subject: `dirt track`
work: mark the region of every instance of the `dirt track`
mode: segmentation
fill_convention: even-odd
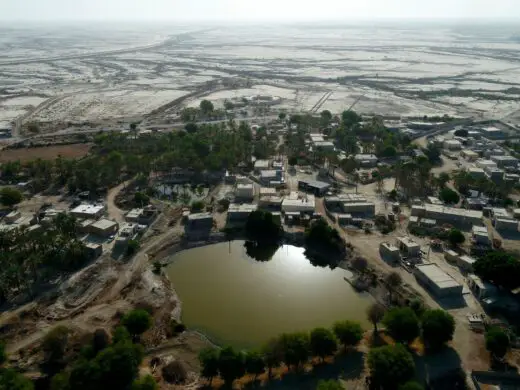
[[[31,148],[11,149],[0,151],[0,162],[14,161],[19,160],[23,162],[34,160],[39,158],[45,160],[52,160],[59,156],[66,158],[77,158],[86,156],[91,148],[91,144],[72,144],[70,145],[63,145]]]

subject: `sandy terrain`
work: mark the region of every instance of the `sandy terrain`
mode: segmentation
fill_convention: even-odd
[[[455,26],[381,26],[375,29],[370,26],[290,26],[204,27],[136,26],[96,26],[62,30],[58,27],[48,30],[14,29],[0,39],[0,75],[0,119],[13,121],[18,118],[41,121],[65,120],[76,121],[134,117],[156,110],[152,119],[161,121],[172,117],[184,106],[196,106],[202,98],[214,99],[217,103],[227,99],[262,94],[282,97],[281,102],[273,109],[310,110],[327,91],[333,92],[320,108],[340,112],[362,96],[355,109],[363,113],[411,115],[454,114],[519,121],[520,114],[520,82],[519,43],[510,39],[506,26],[498,30]],[[222,84],[231,79],[241,81],[249,86],[223,89]],[[172,107],[160,108],[184,96]]]
[[[72,144],[70,145],[64,145],[44,147],[1,150],[0,153],[0,162],[13,161],[13,160],[28,161],[40,158],[43,159],[54,159],[59,156],[66,158],[76,158],[86,156],[92,145],[86,144]]]

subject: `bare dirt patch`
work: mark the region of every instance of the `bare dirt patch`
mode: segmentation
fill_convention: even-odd
[[[33,160],[39,158],[45,160],[54,159],[59,156],[69,159],[82,157],[87,155],[92,145],[90,144],[72,144],[68,145],[60,145],[43,147],[12,149],[4,150],[0,151],[0,163],[3,162],[20,160],[22,162]]]

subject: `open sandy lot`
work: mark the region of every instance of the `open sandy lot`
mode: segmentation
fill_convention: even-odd
[[[1,150],[0,153],[0,163],[10,161],[20,160],[22,162],[33,160],[39,158],[45,160],[52,160],[59,156],[66,158],[78,158],[87,155],[91,147],[89,144],[72,144],[70,145],[61,145],[44,147]]]

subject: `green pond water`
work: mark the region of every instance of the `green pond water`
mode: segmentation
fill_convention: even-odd
[[[357,293],[343,278],[350,274],[346,270],[314,267],[304,255],[304,249],[288,245],[279,248],[270,260],[259,262],[248,256],[243,241],[232,241],[186,250],[175,254],[167,269],[167,273],[182,302],[182,320],[189,328],[201,331],[216,343],[245,348],[259,346],[265,341],[284,332],[305,331],[318,326],[331,326],[335,321],[347,319],[359,321],[365,327],[370,327],[366,318],[366,309],[373,301],[369,295]]]

